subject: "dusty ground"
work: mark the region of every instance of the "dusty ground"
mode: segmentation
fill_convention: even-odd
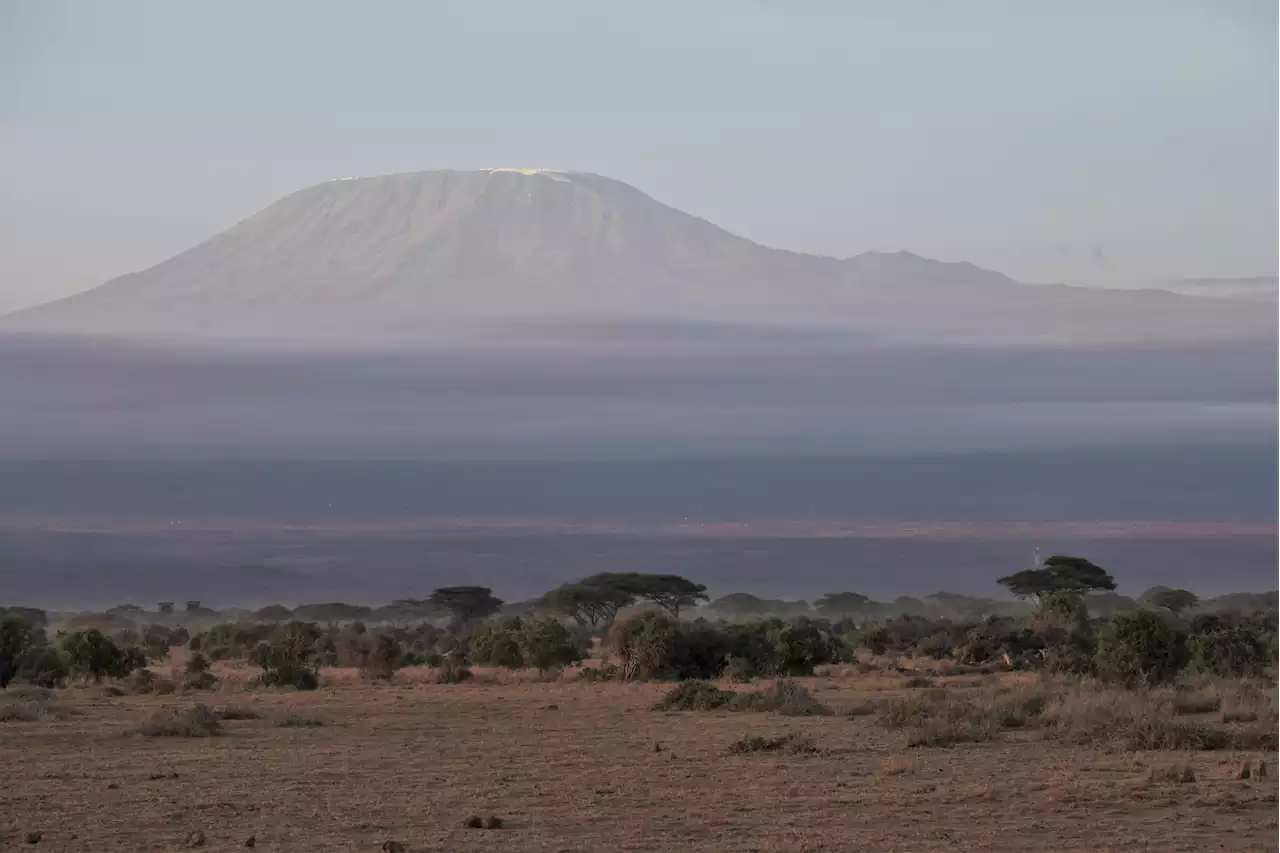
[[[0,848],[63,851],[161,851],[182,849],[195,829],[206,834],[205,850],[239,850],[251,835],[267,851],[377,851],[390,839],[413,851],[932,851],[1277,850],[1276,754],[1213,753],[1115,753],[1042,742],[1034,732],[1013,732],[1002,742],[934,749],[906,749],[901,732],[886,730],[869,717],[849,719],[837,713],[866,697],[901,689],[901,679],[853,674],[804,681],[838,716],[800,719],[745,713],[659,713],[647,709],[667,686],[518,681],[436,686],[408,676],[392,686],[371,686],[339,671],[317,693],[257,692],[233,685],[198,698],[215,707],[231,704],[255,707],[262,719],[228,722],[220,738],[145,738],[133,732],[160,706],[189,706],[192,697],[103,695],[96,687],[61,691],[59,700],[81,712],[67,720],[0,723]],[[794,731],[808,733],[824,751],[818,755],[730,754],[728,746],[745,734],[776,735]],[[281,728],[270,717],[284,710],[301,710],[326,722],[319,728]],[[1151,781],[1152,773],[1190,762],[1195,782]],[[1262,759],[1272,768],[1267,779],[1237,780],[1242,761]],[[468,829],[462,822],[470,815],[502,817],[501,830]],[[38,848],[24,839],[39,831]]]

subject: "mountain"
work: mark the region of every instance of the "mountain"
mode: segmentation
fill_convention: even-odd
[[[625,183],[586,173],[499,169],[469,172],[441,171],[331,181],[296,192],[205,242],[149,269],[120,277],[85,293],[0,318],[0,330],[163,337],[340,338],[378,337],[420,340],[452,335],[504,334],[512,323],[587,324],[602,322],[762,323],[828,327],[889,341],[1050,343],[1185,342],[1275,338],[1276,318],[1229,300],[1211,300],[1154,291],[1122,292],[1060,286],[1032,287],[970,264],[937,262],[906,253],[870,253],[843,260],[767,248],[658,202]]]

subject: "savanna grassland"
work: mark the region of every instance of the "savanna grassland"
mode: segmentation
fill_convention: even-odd
[[[781,682],[789,698],[769,710],[749,710],[704,683],[589,681],[568,670],[544,681],[533,672],[480,668],[463,684],[439,684],[426,667],[400,669],[389,683],[365,681],[354,669],[324,669],[318,691],[263,688],[252,683],[254,669],[240,662],[219,662],[215,690],[133,695],[109,686],[82,685],[49,691],[14,685],[4,692],[0,740],[0,848],[65,851],[167,851],[189,847],[291,851],[632,851],[1275,850],[1277,835],[1275,690],[1249,682],[1206,679],[1157,690],[1128,690],[1028,673],[949,674],[948,662],[871,660],[819,668],[817,675]],[[773,680],[718,684],[725,692],[770,694]],[[177,649],[155,672],[177,678],[185,650]],[[674,688],[673,706],[700,710],[654,710]]]

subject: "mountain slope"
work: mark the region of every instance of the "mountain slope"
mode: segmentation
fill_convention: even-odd
[[[479,172],[440,171],[328,182],[295,193],[209,240],[155,267],[115,279],[91,291],[1,318],[0,329],[173,337],[193,335],[272,337],[400,336],[413,339],[510,321],[586,321],[623,318],[714,322],[778,322],[839,327],[881,339],[1071,342],[1255,338],[1275,335],[1275,319],[1227,302],[1156,293],[1118,293],[1059,287],[1030,287],[968,264],[945,264],[904,253],[862,255],[845,261],[766,248],[656,201],[626,184],[592,174],[487,169]]]

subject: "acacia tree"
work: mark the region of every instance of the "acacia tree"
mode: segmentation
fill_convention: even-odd
[[[1167,609],[1176,614],[1193,607],[1199,603],[1198,597],[1186,589],[1161,589],[1144,598],[1148,603],[1156,607]]]
[[[814,602],[814,607],[817,612],[824,616],[837,618],[857,613],[865,613],[875,608],[876,603],[866,595],[853,592],[826,593],[822,598]]]
[[[1072,556],[1055,555],[1046,559],[1040,568],[1024,570],[999,579],[998,583],[1006,587],[1018,597],[1039,599],[1054,593],[1067,593],[1079,595],[1089,592],[1115,590],[1117,584],[1108,572],[1086,559]]]
[[[699,601],[707,601],[706,586],[673,574],[627,573],[601,573],[584,579],[579,583],[591,587],[604,588],[631,595],[636,599],[649,600],[678,618],[680,608],[696,606]]]
[[[611,623],[620,609],[635,603],[636,596],[629,591],[616,588],[606,584],[593,585],[582,582],[565,584],[545,594],[539,601],[540,606],[572,618],[580,626],[594,628]]]
[[[427,599],[432,606],[447,610],[453,615],[454,622],[458,625],[463,625],[475,620],[483,618],[496,612],[502,607],[503,601],[493,596],[490,588],[477,586],[438,587]]]

